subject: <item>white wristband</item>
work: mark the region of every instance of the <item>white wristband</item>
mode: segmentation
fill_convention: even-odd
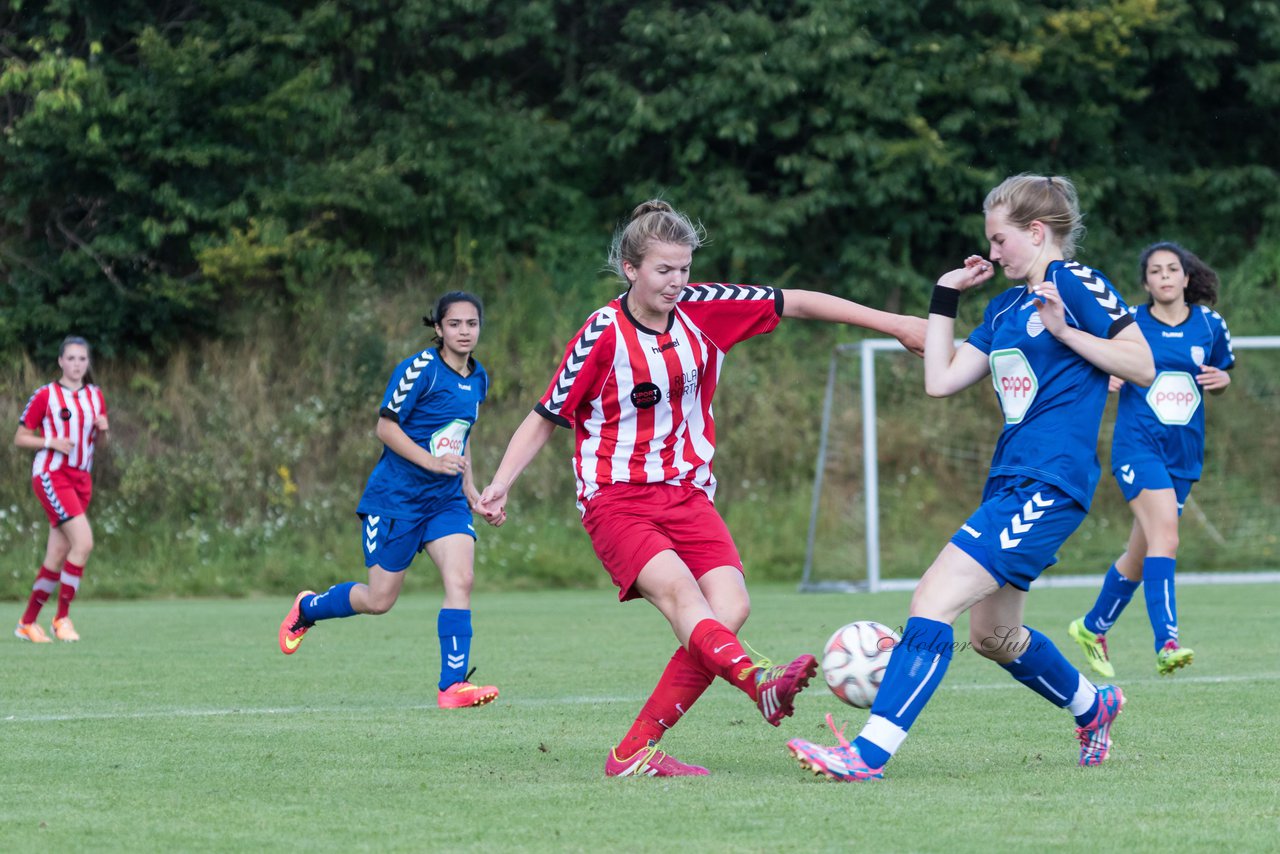
[[[44,448],[49,449],[51,445],[51,436],[46,434],[44,437]]]

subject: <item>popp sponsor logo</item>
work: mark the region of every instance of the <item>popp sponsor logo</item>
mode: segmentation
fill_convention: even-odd
[[[1158,391],[1153,394],[1154,403],[1158,407],[1164,405],[1170,405],[1178,407],[1184,407],[1193,406],[1198,400],[1198,395],[1192,392],[1186,391],[1170,391],[1166,392]]]
[[[1160,422],[1170,425],[1186,425],[1191,421],[1199,407],[1202,399],[1201,393],[1193,377],[1186,372],[1168,371],[1159,374],[1146,394],[1146,401]]]
[[[461,455],[463,450],[464,443],[462,437],[454,437],[446,435],[442,435],[437,438],[433,447],[433,453],[437,456],[443,456],[447,454],[451,454]]]
[[[1035,383],[1029,375],[1013,375],[1001,377],[1000,382],[1002,394],[1007,397],[1020,398],[1029,397],[1035,390]]]

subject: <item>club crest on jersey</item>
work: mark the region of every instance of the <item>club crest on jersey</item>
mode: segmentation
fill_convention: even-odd
[[[1026,331],[1029,336],[1033,338],[1038,336],[1046,330],[1038,311],[1033,311],[1029,316],[1026,325]]]
[[[67,421],[71,420],[72,416],[71,412],[68,408],[64,408],[60,410],[59,415],[62,421]]]
[[[662,392],[658,386],[650,382],[645,382],[637,385],[632,391],[630,397],[632,404],[639,409],[648,409],[658,404],[662,398]]]
[[[1204,348],[1194,344],[1190,349],[1191,357],[1194,363],[1198,366],[1203,366],[1206,354]]]

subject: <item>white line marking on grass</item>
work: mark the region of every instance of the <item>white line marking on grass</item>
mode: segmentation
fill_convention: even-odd
[[[346,705],[329,707],[321,706],[273,707],[261,708],[184,708],[158,709],[130,712],[93,712],[39,715],[6,715],[0,718],[0,723],[35,723],[104,720],[137,720],[146,719],[292,715],[313,714],[376,714],[389,711],[386,705],[364,707]],[[533,698],[510,701],[503,698],[502,703],[522,707],[609,704],[621,703],[636,704],[644,702],[645,697],[581,697]],[[441,711],[434,703],[396,707],[396,712],[417,711],[430,712]]]
[[[385,713],[389,710],[386,705],[365,707],[347,706],[308,706],[252,708],[185,708],[159,709],[130,712],[93,712],[40,715],[7,715],[0,718],[0,723],[38,723],[107,720],[129,720],[291,715],[364,715]],[[1147,677],[1120,681],[1122,687],[1158,685],[1171,687],[1251,682],[1280,682],[1280,673],[1247,675]],[[574,697],[502,699],[501,704],[519,707],[535,707],[579,705],[639,704],[647,698],[639,696]],[[995,683],[959,684],[942,684],[940,691],[979,691],[1021,689],[1023,685],[1011,679]],[[436,705],[421,704],[400,707],[394,711],[413,711],[432,712],[439,711]]]

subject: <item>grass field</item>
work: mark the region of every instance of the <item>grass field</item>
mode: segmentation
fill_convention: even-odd
[[[1070,719],[972,653],[961,654],[881,783],[842,786],[802,772],[783,746],[792,735],[829,741],[822,715],[846,712],[855,733],[866,713],[840,706],[820,683],[798,698],[796,716],[773,730],[740,693],[718,683],[663,743],[676,757],[712,768],[708,778],[605,780],[604,755],[631,722],[674,646],[658,613],[643,603],[619,605],[602,591],[486,594],[478,598],[473,658],[478,678],[499,684],[503,697],[487,708],[448,712],[435,709],[437,596],[415,593],[386,615],[323,624],[290,659],[279,654],[274,635],[288,599],[80,602],[74,611],[82,643],[38,646],[0,641],[0,848],[5,850],[142,851],[380,850],[710,851],[1275,850],[1280,819],[1280,730],[1275,724],[1280,695],[1280,586],[1184,587],[1180,596],[1183,637],[1198,652],[1195,666],[1168,679],[1156,677],[1144,610],[1138,601],[1110,639],[1129,704],[1115,727],[1113,757],[1099,769],[1080,769]],[[908,594],[804,595],[783,587],[759,587],[744,639],[777,658],[818,650],[834,627],[860,617],[901,625]],[[1049,589],[1031,595],[1027,621],[1051,635],[1078,664],[1064,627],[1089,604],[1093,591]]]

